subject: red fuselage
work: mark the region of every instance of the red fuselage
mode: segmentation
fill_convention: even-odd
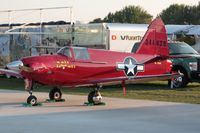
[[[43,84],[53,86],[76,86],[90,84],[95,84],[103,82],[117,81],[133,79],[138,76],[150,75],[148,76],[160,75],[168,73],[171,71],[171,62],[165,58],[154,57],[157,55],[152,55],[136,54],[116,52],[100,50],[88,49],[84,48],[68,47],[63,48],[64,54],[61,49],[60,53],[53,55],[48,55],[29,57],[22,59],[24,66],[30,67],[33,71],[29,72],[21,70],[21,74],[25,77]],[[86,54],[81,57],[76,56],[81,53]],[[67,53],[64,49],[68,49]],[[86,56],[86,58],[83,57]]]

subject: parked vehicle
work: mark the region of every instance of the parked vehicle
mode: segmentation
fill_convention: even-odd
[[[173,87],[175,88],[179,88],[184,87],[190,82],[200,82],[200,54],[189,45],[187,43],[181,42],[170,41],[169,43],[168,41],[169,49],[169,53],[171,57],[171,60],[173,64],[172,70],[174,71],[178,71],[183,74],[182,78],[181,76],[175,79],[173,83]],[[135,53],[139,46],[139,43],[137,43],[133,46],[132,51],[134,53]],[[168,81],[168,84],[171,85],[171,81]]]

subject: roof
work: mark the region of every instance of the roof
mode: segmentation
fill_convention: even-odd
[[[168,34],[172,34],[183,33],[187,35],[200,35],[200,25],[166,25],[167,33]]]
[[[184,34],[191,35],[200,35],[200,25],[166,25],[167,34],[186,33]],[[107,28],[112,31],[146,31],[148,26],[148,24],[132,24],[116,23],[105,23],[106,28]]]
[[[137,31],[135,30],[140,31],[146,31],[148,26],[148,24],[131,24],[117,23],[105,23],[106,27],[110,30],[115,31]]]
[[[185,34],[192,35],[200,35],[200,25],[194,25],[194,26],[190,28],[190,30]]]

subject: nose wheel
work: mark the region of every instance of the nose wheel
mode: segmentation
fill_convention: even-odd
[[[27,90],[28,91],[30,96],[27,98],[27,104],[34,106],[38,105],[37,104],[37,100],[36,96],[32,95],[33,88],[37,86],[34,86],[34,82],[32,80],[28,79],[24,79],[25,85],[25,90]]]
[[[34,95],[30,95],[27,99],[27,104],[29,104],[33,106],[36,106],[37,104],[37,99]]]

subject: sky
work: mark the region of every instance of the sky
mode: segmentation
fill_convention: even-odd
[[[0,0],[0,11],[5,10],[25,9],[42,8],[55,7],[59,7],[72,6],[73,8],[73,21],[79,21],[87,23],[87,22],[91,21],[96,18],[103,18],[110,12],[114,12],[118,10],[120,10],[124,7],[130,5],[140,6],[153,16],[154,18],[164,9],[168,7],[169,7],[169,5],[177,3],[178,4],[197,5],[200,0]],[[65,20],[70,18],[70,11],[67,9],[62,9],[58,10],[46,10],[42,12],[42,20],[44,21],[53,20],[61,20],[59,19]],[[27,12],[12,12],[10,16],[11,16],[10,20],[12,21],[10,22],[27,21],[39,21],[40,15],[39,11],[29,11]],[[0,12],[0,23],[4,23],[9,21],[8,13],[4,13]]]

